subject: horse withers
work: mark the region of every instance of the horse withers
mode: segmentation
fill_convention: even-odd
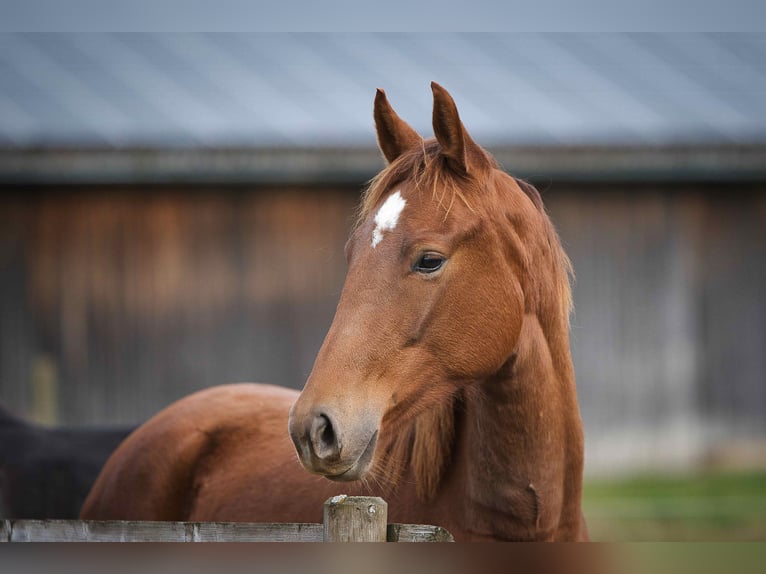
[[[244,384],[216,387],[191,395],[165,409],[134,433],[108,461],[82,509],[83,519],[206,520],[320,522],[322,501],[337,493],[379,495],[388,500],[390,521],[437,524],[448,528],[458,540],[580,540],[588,538],[581,510],[583,436],[569,347],[570,265],[535,188],[506,174],[466,132],[450,94],[434,82],[433,139],[425,140],[395,113],[382,90],[376,94],[374,112],[378,143],[388,164],[365,191],[357,223],[345,249],[349,268],[336,314],[302,393],[265,385]]]

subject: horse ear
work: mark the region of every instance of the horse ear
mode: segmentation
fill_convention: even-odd
[[[406,151],[421,144],[422,138],[412,127],[399,117],[393,109],[388,101],[384,90],[378,88],[375,99],[374,108],[374,116],[379,146],[387,161],[391,163]]]
[[[484,155],[478,146],[470,137],[461,122],[455,102],[449,93],[441,86],[435,82],[430,82],[434,97],[433,120],[433,127],[436,138],[441,147],[441,152],[447,159],[449,163],[456,171],[466,173],[470,171],[474,163]]]

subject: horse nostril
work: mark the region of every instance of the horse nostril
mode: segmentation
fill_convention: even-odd
[[[331,422],[323,416],[326,421],[320,435],[320,441],[323,447],[328,448],[332,448],[335,444],[335,434]]]
[[[311,441],[315,454],[318,458],[326,461],[338,458],[340,453],[339,446],[335,430],[328,416],[324,414],[320,414],[314,419],[311,430]]]

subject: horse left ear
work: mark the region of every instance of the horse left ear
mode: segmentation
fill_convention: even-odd
[[[388,101],[385,92],[378,87],[375,99],[374,108],[374,116],[379,146],[389,164],[405,152],[422,144],[422,137],[408,124],[397,115]]]
[[[436,138],[441,147],[441,152],[447,159],[451,167],[461,173],[468,173],[480,163],[485,156],[479,147],[469,136],[460,119],[456,105],[450,94],[441,86],[435,82],[430,82],[434,97],[433,120],[433,127]]]

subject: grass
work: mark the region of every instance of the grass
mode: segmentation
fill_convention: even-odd
[[[592,540],[605,541],[766,541],[766,471],[742,473],[719,473],[689,476],[643,476],[617,480],[587,480],[584,489],[583,505]]]

